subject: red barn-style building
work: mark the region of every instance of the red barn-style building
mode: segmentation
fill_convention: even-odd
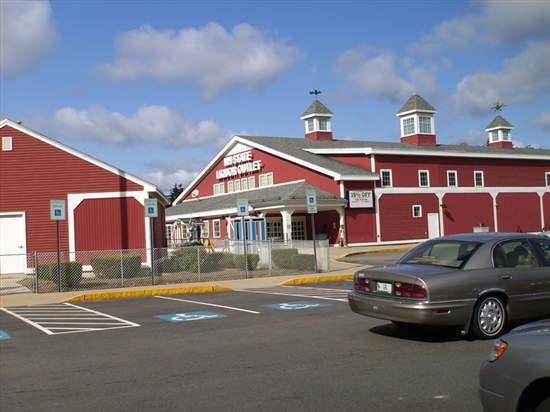
[[[57,223],[50,218],[50,200],[64,200],[66,207],[66,219],[60,221],[60,251],[67,252],[131,249],[141,249],[166,246],[165,217],[165,207],[170,202],[160,189],[145,181],[58,142],[10,120],[2,120],[0,124],[0,135],[2,142],[0,153],[0,255],[2,259],[1,273],[10,273],[15,260],[8,259],[6,255],[17,255],[35,252],[51,252],[57,250]],[[149,217],[145,217],[144,208],[145,199],[158,199],[158,217],[154,219],[153,226],[154,240],[151,246]]]
[[[301,118],[305,121],[305,138],[235,136],[193,181],[167,211],[168,233],[173,244],[186,238],[185,228],[202,225],[203,237],[241,239],[243,235],[241,218],[237,213],[237,199],[248,199],[249,215],[246,219],[247,239],[329,239],[332,245],[360,245],[416,242],[439,236],[464,232],[487,231],[537,232],[550,229],[550,150],[512,148],[511,125],[498,114],[487,128],[488,146],[446,145],[437,144],[434,117],[436,110],[420,96],[415,93],[397,113],[400,123],[401,137],[394,142],[359,141],[334,139],[331,127],[332,112],[316,99]],[[306,199],[307,190],[315,190],[317,211],[311,225]]]

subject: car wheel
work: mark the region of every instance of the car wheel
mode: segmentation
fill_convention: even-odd
[[[495,296],[487,296],[489,297],[484,297],[478,301],[473,312],[475,317],[472,323],[472,331],[474,336],[479,339],[492,339],[498,337],[502,332],[506,323],[506,310],[502,299]]]
[[[548,397],[539,404],[534,410],[536,412],[549,412],[550,410],[550,397]]]

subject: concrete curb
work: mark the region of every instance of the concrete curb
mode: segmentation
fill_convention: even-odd
[[[85,293],[63,300],[63,302],[77,302],[97,300],[123,299],[132,298],[137,298],[149,296],[160,295],[181,294],[226,291],[233,290],[229,288],[215,285],[206,285],[204,286],[178,287],[171,288],[157,289],[131,290],[127,291],[106,292],[90,293]]]
[[[382,250],[371,250],[356,252],[351,252],[343,254],[338,258],[342,258],[364,254],[379,253],[391,252],[406,251],[411,250],[417,245],[413,245],[409,246],[399,247],[380,249]]]

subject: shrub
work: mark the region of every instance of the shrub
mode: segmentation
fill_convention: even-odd
[[[307,254],[294,254],[291,258],[292,267],[301,270],[311,270],[311,271],[315,270],[315,256]]]
[[[196,273],[201,272],[210,272],[218,270],[220,266],[219,264],[221,257],[218,253],[209,253],[206,248],[202,246],[190,246],[186,247],[180,248],[174,253],[173,258],[180,270],[183,270]]]
[[[90,262],[94,273],[97,278],[108,279],[114,279],[121,278],[124,274],[124,278],[138,277],[140,276],[141,262],[141,256],[138,254],[123,254],[119,255],[106,255],[93,257]]]
[[[247,266],[248,270],[256,270],[256,268],[260,259],[258,254],[247,254],[247,262],[248,262]],[[244,253],[243,255],[239,254],[234,254],[233,259],[234,267],[239,268],[237,269],[242,268],[244,269]]]
[[[60,266],[61,272],[61,288],[72,288],[76,287],[80,284],[82,277],[82,262],[61,262]],[[47,280],[53,282],[59,286],[59,282],[58,263],[52,263],[43,265],[39,265],[37,269],[37,276],[39,280]]]
[[[216,255],[219,255],[219,266],[222,268],[235,268],[234,258],[235,254],[228,252],[217,252]],[[244,261],[242,266],[243,268],[244,266]]]
[[[272,253],[272,257],[273,263],[277,266],[282,269],[288,269],[293,268],[292,261],[292,256],[299,254],[297,248],[289,248],[287,249],[273,249],[271,253]]]

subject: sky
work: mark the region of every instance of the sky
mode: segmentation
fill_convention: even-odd
[[[167,195],[175,184],[187,186],[235,135],[304,137],[305,126],[301,116],[314,100],[309,91],[321,90],[317,98],[335,114],[331,122],[334,139],[400,142],[398,111],[415,92],[435,108],[435,130],[438,144],[486,145],[488,134],[485,130],[497,114],[492,108],[497,101],[505,105],[499,114],[514,126],[512,137],[515,147],[550,148],[550,0],[521,1],[309,0],[274,1],[266,0],[133,1],[59,0],[42,1],[0,0],[0,118],[20,121],[29,128],[159,186]]]

